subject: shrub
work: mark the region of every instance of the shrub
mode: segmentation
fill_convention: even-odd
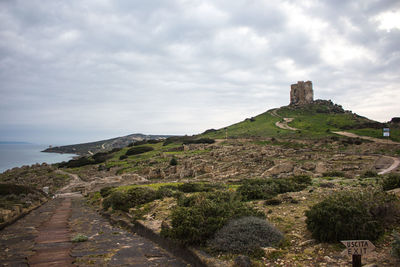
[[[327,172],[324,172],[321,174],[325,177],[345,177],[345,174],[343,172],[339,171],[331,171]]]
[[[398,202],[395,196],[387,194],[381,191],[363,191],[359,192],[351,191],[341,191],[334,194],[317,204],[311,207],[305,214],[307,218],[306,220],[307,228],[311,231],[313,238],[321,241],[334,242],[342,240],[361,239],[376,240],[383,233],[385,228],[398,218]]]
[[[238,188],[238,192],[242,195],[245,200],[266,199],[274,198],[278,194],[288,192],[293,192],[300,191],[306,188],[311,182],[311,178],[308,176],[293,176],[295,177],[283,178],[278,178],[256,179],[247,180]]]
[[[94,160],[92,160],[87,157],[81,157],[77,159],[73,159],[67,162],[63,162],[59,164],[59,167],[62,168],[66,167],[67,168],[75,168],[84,166],[88,165],[95,164]]]
[[[126,155],[121,155],[119,158],[119,160],[123,160],[128,158],[128,156]]]
[[[176,195],[177,193],[177,188],[174,186],[162,186],[157,190],[156,195],[158,199],[161,199],[165,197],[172,197]]]
[[[45,194],[40,191],[30,187],[22,185],[12,184],[0,183],[0,196],[11,195],[13,194],[16,195],[26,194],[25,195],[32,193],[30,194],[36,194],[40,192],[40,193]]]
[[[130,208],[136,207],[136,206],[150,202],[158,198],[157,191],[151,188],[145,187],[135,187],[130,189],[126,192],[118,191],[111,192],[103,201],[103,208],[107,210],[110,206],[114,210],[119,210],[123,211],[128,212]]]
[[[199,138],[201,139],[186,140],[182,143],[187,144],[211,144],[215,142],[215,140],[214,139],[206,138]]]
[[[375,171],[367,170],[369,171],[365,171],[361,176],[361,177],[366,178],[375,177],[379,176],[377,172]]]
[[[278,245],[279,242],[283,240],[283,234],[277,229],[264,219],[253,217],[243,217],[232,221],[231,221],[216,233],[214,238],[208,242],[209,246],[214,250],[219,251],[240,254],[254,255],[257,250],[263,247],[269,247]]]
[[[394,189],[400,187],[400,174],[395,174],[393,173],[383,178],[382,183],[383,190],[389,190]]]
[[[111,194],[113,189],[116,187],[106,186],[108,187],[101,188],[100,191],[100,195],[104,198]]]
[[[171,159],[169,164],[172,166],[176,166],[178,163],[178,161],[174,158]]]
[[[172,211],[171,216],[171,229],[164,228],[160,231],[162,235],[168,237],[178,240],[185,245],[204,245],[208,239],[212,238],[215,232],[222,228],[229,220],[246,216],[255,216],[259,217],[265,215],[242,202],[235,193],[229,192],[216,192],[206,193],[202,192],[193,195],[187,198],[183,196],[179,199],[178,204]]]
[[[217,184],[201,183],[185,183],[178,186],[178,190],[179,190],[185,193],[200,192],[209,192],[222,187],[222,186]]]
[[[82,242],[84,242],[88,240],[88,237],[82,234],[78,234],[74,236],[71,241],[75,243]]]
[[[131,148],[126,152],[126,154],[127,156],[140,154],[148,152],[154,150],[154,148],[149,146],[141,146],[135,147],[135,146]]]
[[[111,153],[103,152],[100,152],[96,153],[96,154],[92,156],[94,162],[93,163],[93,164],[97,164],[105,162],[107,160],[112,157]]]

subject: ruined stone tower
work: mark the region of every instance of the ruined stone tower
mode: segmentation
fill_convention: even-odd
[[[290,99],[290,105],[301,105],[308,104],[313,102],[313,95],[312,82],[310,81],[305,81],[307,82],[302,81],[298,81],[297,84],[292,84],[291,86]]]

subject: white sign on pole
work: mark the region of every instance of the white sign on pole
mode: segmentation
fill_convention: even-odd
[[[375,246],[368,240],[350,240],[346,241],[342,241],[340,242],[346,246],[346,249],[340,254],[349,256],[354,255],[365,255],[371,253],[375,248]]]

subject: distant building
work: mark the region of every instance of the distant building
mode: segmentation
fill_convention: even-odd
[[[310,81],[305,81],[307,82],[302,81],[298,81],[297,84],[292,84],[291,86],[290,99],[290,105],[303,105],[313,103],[313,93],[312,82]]]

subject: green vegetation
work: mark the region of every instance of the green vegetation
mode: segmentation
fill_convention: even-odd
[[[86,235],[80,234],[76,234],[72,239],[71,241],[74,243],[84,242],[88,240],[88,237]]]
[[[172,158],[170,161],[169,165],[174,166],[176,166],[178,164],[178,160],[177,162],[176,158]]]
[[[345,112],[342,107],[329,101],[319,100],[314,103],[299,107],[286,106],[275,110],[268,111],[259,115],[222,129],[214,130],[215,129],[208,130],[198,136],[202,137],[219,139],[223,138],[256,137],[307,138],[320,138],[328,136],[336,136],[332,131],[341,131],[345,130],[356,134],[375,137],[382,138],[382,130],[383,124],[372,121],[368,119],[349,112]],[[289,125],[300,130],[298,131],[285,130],[277,127],[275,123],[282,120],[282,118],[295,118]],[[400,129],[392,127],[390,140],[400,141]],[[366,140],[359,139],[355,144],[360,144]],[[372,126],[377,128],[370,128]]]
[[[102,194],[106,193],[107,197],[103,200],[103,208],[107,210],[110,206],[114,210],[119,210],[123,211],[128,212],[130,208],[136,207],[136,206],[147,203],[159,198],[157,191],[151,188],[147,187],[135,187],[127,190],[126,192],[118,191],[107,192],[107,190]]]
[[[243,184],[237,190],[242,196],[246,200],[270,199],[281,193],[290,192],[300,191],[304,189],[311,184],[311,178],[308,176],[295,176],[288,178],[275,178],[257,179],[253,179],[245,180]]]
[[[233,192],[200,192],[190,196],[182,196],[178,201],[178,205],[172,210],[171,217],[172,228],[162,228],[161,235],[178,240],[183,244],[188,245],[204,245],[206,241],[214,236],[215,232],[222,228],[229,220],[242,217],[249,216],[264,217],[262,213],[240,201],[240,197]]]
[[[399,217],[399,202],[397,198],[382,191],[345,191],[337,192],[312,207],[305,213],[307,218],[306,222],[308,230],[311,231],[313,238],[325,242],[337,242],[341,240],[377,240],[384,232],[385,228],[391,225]]]
[[[16,195],[27,194],[36,194],[39,192],[44,195],[44,193],[33,188],[27,186],[14,184],[6,184],[0,183],[0,196],[10,195],[12,194]]]
[[[127,156],[136,155],[148,152],[154,150],[154,148],[150,146],[136,146],[131,148],[126,152],[126,154]]]
[[[398,188],[400,187],[400,174],[397,174],[393,173],[388,175],[383,178],[382,183],[383,190],[389,190],[393,189]]]
[[[345,177],[345,173],[340,171],[328,171],[330,172],[325,172],[321,174],[325,177]]]
[[[283,234],[277,229],[264,219],[256,217],[243,217],[243,218],[232,220],[215,234],[215,237],[208,242],[209,246],[215,251],[219,251],[238,254],[246,254],[250,256],[253,256],[258,254],[262,247],[268,247],[277,246],[283,239]]]

